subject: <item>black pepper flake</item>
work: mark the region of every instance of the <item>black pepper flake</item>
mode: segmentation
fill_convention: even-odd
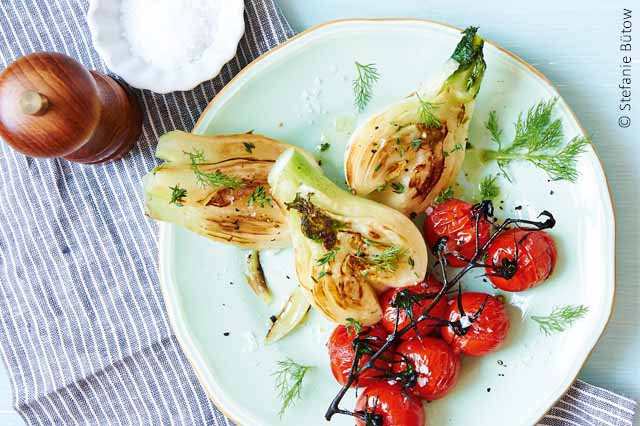
[[[375,128],[373,129],[378,130],[379,128],[379,126],[375,126]]]
[[[497,207],[501,210],[503,210],[505,209],[501,206]]]
[[[65,254],[69,254],[71,250],[70,249],[68,246],[66,246],[62,248],[61,253],[67,255]]]
[[[487,282],[488,282],[486,278],[483,278],[482,281],[486,283]]]
[[[229,282],[230,286],[231,285],[235,284],[233,282]]]
[[[499,373],[498,376],[503,377],[506,375],[503,373]]]
[[[228,336],[231,334],[228,332],[224,332],[223,334],[224,336]]]
[[[489,386],[487,389],[487,392],[491,392],[491,388]]]
[[[373,149],[371,151],[372,155],[373,154],[377,153],[377,150]]]
[[[514,209],[517,210],[522,210],[523,206],[521,205],[517,205],[519,206],[515,206]]]
[[[274,323],[277,321],[277,317],[274,315],[273,314],[270,318],[271,322]]]
[[[318,160],[318,165],[321,166],[322,166],[322,160]]]
[[[415,219],[417,217],[417,213],[415,212],[411,212],[410,214],[410,218],[413,219]]]
[[[286,275],[286,279],[290,279],[290,276],[288,275]]]
[[[552,195],[554,194],[554,191],[552,190],[551,189],[549,194]]]

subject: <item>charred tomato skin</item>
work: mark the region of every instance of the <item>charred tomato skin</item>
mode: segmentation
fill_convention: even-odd
[[[395,308],[392,304],[397,294],[404,290],[407,290],[414,294],[436,294],[442,289],[442,285],[437,279],[430,275],[428,275],[425,280],[413,286],[402,288],[397,288],[388,290],[380,296],[380,303],[383,313],[381,323],[388,332],[392,333],[398,320],[398,330],[411,323],[407,310]],[[430,312],[430,316],[438,318],[444,318],[448,308],[446,297],[442,297]],[[433,332],[436,326],[433,321],[425,320],[417,324],[417,328],[419,336],[426,336]],[[415,318],[419,316],[425,308],[431,304],[433,298],[429,298],[418,301],[412,305],[412,311]],[[416,330],[412,329],[401,337],[404,340],[416,337]]]
[[[384,382],[379,382],[366,388],[359,397],[356,403],[355,412],[379,414],[382,418],[382,426],[426,426],[426,421],[423,405],[419,399],[407,392],[403,391],[399,384],[394,385]],[[365,422],[358,418],[356,421],[357,426],[365,426]]]
[[[343,386],[347,382],[355,356],[355,351],[353,345],[353,341],[359,336],[352,328],[348,328],[343,325],[339,325],[332,333],[327,343],[327,347],[330,359],[330,365],[332,373],[339,384]],[[359,337],[362,338],[367,338],[374,352],[385,343],[388,333],[381,325],[377,324],[370,327],[363,327]],[[382,380],[376,377],[381,372],[374,369],[366,369],[359,377],[357,381],[358,387],[364,387]],[[390,363],[379,358],[374,363],[375,366],[386,369],[390,369]],[[360,358],[359,367],[363,367],[370,358],[370,354],[365,354]]]
[[[442,398],[451,391],[458,381],[460,375],[461,365],[460,356],[442,339],[430,337],[404,341],[397,347],[396,352],[401,355],[397,355],[398,363],[393,364],[394,372],[401,372],[406,370],[405,361],[411,363],[418,375],[416,383],[411,389],[413,393],[422,398],[431,401]]]
[[[500,268],[505,262],[515,264],[515,272],[511,277],[494,275],[500,271],[491,267],[486,268],[487,274],[491,282],[497,287],[505,291],[516,292],[527,290],[544,282],[553,272],[557,259],[557,249],[551,236],[544,231],[524,228],[513,228],[502,233],[488,246],[488,262]]]
[[[455,267],[466,267],[466,262],[458,258],[452,253],[456,253],[469,260],[475,253],[476,235],[476,221],[477,213],[473,210],[473,205],[458,199],[452,199],[428,208],[424,226],[424,233],[429,247],[434,248],[441,237],[447,237],[446,249],[448,265]],[[478,226],[478,237],[480,247],[489,240],[491,233],[491,224],[485,217],[481,217]]]
[[[498,349],[506,338],[510,323],[508,315],[504,306],[499,300],[492,296],[484,293],[469,292],[462,295],[462,305],[465,313],[470,316],[478,312],[486,298],[486,304],[480,315],[471,325],[464,336],[456,335],[450,326],[442,326],[441,333],[444,341],[451,345],[455,351],[472,356],[481,356],[492,352]],[[447,315],[448,320],[452,322],[461,319],[456,297],[449,301],[449,307]]]

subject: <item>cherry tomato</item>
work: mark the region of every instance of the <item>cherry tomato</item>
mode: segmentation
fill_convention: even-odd
[[[440,238],[447,237],[446,249],[448,265],[456,267],[466,267],[466,262],[456,257],[455,254],[470,260],[475,253],[476,235],[476,219],[477,215],[472,208],[472,205],[458,199],[452,199],[428,209],[424,227],[425,237],[429,246],[433,249]],[[479,246],[484,244],[490,239],[491,224],[485,217],[481,217],[478,224]]]
[[[394,307],[391,305],[399,292],[408,290],[412,295],[432,294],[436,294],[442,289],[442,284],[429,274],[425,280],[413,286],[402,288],[391,289],[382,294],[380,298],[380,303],[383,313],[383,317],[381,323],[389,333],[392,333],[396,324],[396,317],[398,322],[398,330],[409,324],[410,320],[407,310]],[[430,312],[431,317],[444,318],[448,307],[446,297],[442,297]],[[419,316],[430,304],[434,298],[427,298],[418,301],[412,304],[412,311],[415,318]],[[425,336],[429,334],[434,330],[436,326],[433,321],[425,320],[417,324],[417,329],[420,336]],[[416,331],[413,329],[402,336],[402,340],[416,337]]]
[[[502,233],[492,242],[488,249],[488,263],[492,263],[493,267],[486,268],[490,280],[497,287],[506,291],[516,292],[526,290],[541,284],[550,276],[554,269],[557,258],[557,251],[553,239],[544,231],[520,228],[513,228]]]
[[[385,342],[388,334],[384,328],[378,324],[371,327],[364,327],[359,335],[353,330],[353,327],[348,328],[343,325],[339,325],[332,333],[327,344],[330,360],[331,369],[334,376],[340,385],[344,385],[347,381],[355,358],[355,353],[353,342],[355,338],[365,339],[370,348],[374,351],[381,347]],[[359,387],[364,387],[382,379],[374,377],[382,373],[374,369],[366,369],[359,377],[357,383]],[[374,365],[383,369],[390,369],[390,362],[378,358]],[[360,358],[359,367],[362,367],[370,358],[370,354],[365,354]]]
[[[423,406],[419,399],[412,395],[403,391],[399,385],[392,385],[384,382],[380,382],[366,388],[357,400],[355,411],[363,415],[372,416],[376,415],[382,418],[381,426],[426,426],[425,415]],[[364,426],[365,422],[358,418],[356,422],[358,426]]]
[[[470,317],[477,313],[486,300],[484,308],[479,316],[471,325],[464,336],[456,335],[450,325],[441,328],[441,333],[444,340],[452,346],[454,350],[472,356],[480,356],[495,351],[506,338],[510,323],[507,313],[503,304],[494,297],[483,293],[470,292],[462,294],[462,304],[465,314]],[[449,321],[455,321],[460,320],[460,312],[458,308],[457,298],[449,300],[449,308],[447,316]]]
[[[417,395],[427,400],[436,400],[445,396],[456,384],[459,378],[461,367],[460,356],[442,339],[430,337],[424,337],[420,339],[409,340],[401,343],[396,349],[398,363],[393,364],[394,372],[408,371],[405,361],[409,362],[417,373],[417,380],[415,385],[410,389]]]

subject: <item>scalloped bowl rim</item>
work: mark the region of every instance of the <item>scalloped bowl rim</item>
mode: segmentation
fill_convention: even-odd
[[[114,31],[113,20],[119,20],[119,11],[122,0],[91,0],[87,15],[87,19],[94,47],[110,70],[121,77],[131,86],[140,89],[147,89],[162,94],[177,91],[191,90],[201,83],[217,76],[224,65],[235,56],[238,44],[244,33],[244,2],[240,0],[223,0],[218,20],[220,27],[216,32],[216,40],[196,62],[170,70],[165,70],[147,62],[132,53],[128,42],[120,32]]]

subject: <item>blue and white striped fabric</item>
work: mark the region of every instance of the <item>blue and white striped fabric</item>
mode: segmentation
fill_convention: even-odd
[[[208,400],[170,330],[160,294],[157,274],[156,225],[142,215],[141,177],[157,163],[152,153],[158,136],[172,129],[191,129],[206,104],[234,74],[256,57],[294,34],[272,0],[246,0],[246,32],[236,56],[215,80],[208,82],[189,92],[158,95],[148,92],[137,92],[145,112],[143,135],[134,150],[122,160],[101,166],[84,166],[59,160],[33,160],[16,153],[0,142],[0,340],[3,359],[10,372],[16,408],[28,425],[120,425],[225,425],[232,424]],[[4,68],[15,58],[37,50],[58,51],[73,56],[92,69],[108,71],[93,48],[85,20],[88,0],[0,0],[0,67]],[[579,381],[539,424],[552,426],[589,425],[631,425],[635,402]]]

